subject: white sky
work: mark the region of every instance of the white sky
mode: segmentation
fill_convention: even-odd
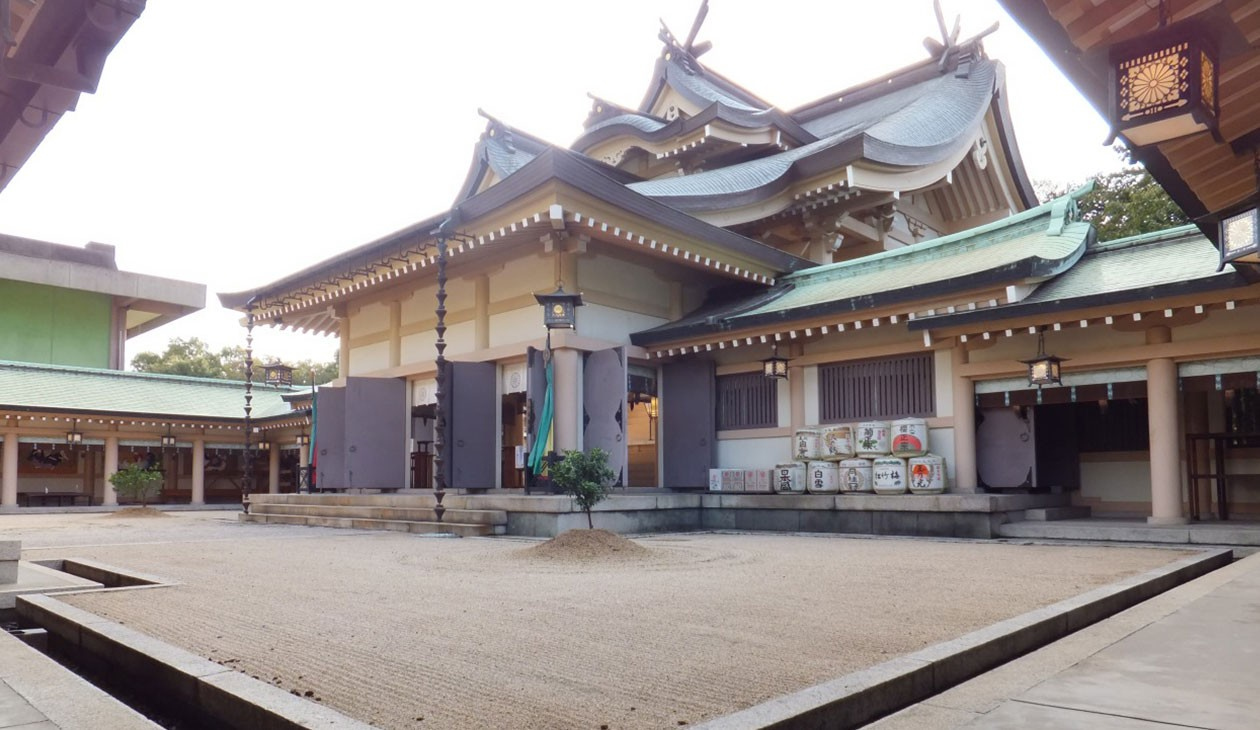
[[[638,105],[659,52],[658,17],[684,38],[700,0],[570,0],[429,2],[409,0],[256,0],[245,4],[210,0],[149,0],[148,8],[110,56],[100,89],[60,122],[0,197],[0,232],[74,245],[97,241],[116,245],[120,269],[208,284],[208,309],[128,342],[127,358],[144,350],[162,350],[170,336],[199,336],[217,347],[244,343],[237,316],[219,307],[215,293],[256,287],[436,213],[451,205],[484,125],[479,107],[520,129],[565,146],[577,136],[590,107],[589,92],[631,108]],[[715,44],[702,63],[783,108],[791,108],[926,58],[922,38],[939,36],[931,1],[714,0],[699,38]],[[1032,180],[1076,181],[1121,165],[1102,143],[1107,127],[994,0],[944,0],[947,22],[962,12],[962,38],[1000,21],[1000,29],[985,40],[986,52],[1007,66],[1007,93],[1023,158]],[[258,329],[255,350],[287,359],[332,358],[336,339]]]

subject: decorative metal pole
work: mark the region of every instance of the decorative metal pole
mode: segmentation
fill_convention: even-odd
[[[438,253],[437,262],[437,305],[436,312],[437,322],[435,327],[436,339],[436,398],[434,434],[434,454],[433,459],[435,474],[434,492],[436,521],[441,524],[445,508],[442,503],[445,495],[446,481],[443,454],[445,439],[446,416],[444,405],[446,379],[444,351],[446,347],[444,336],[446,329],[445,323],[446,277],[448,221],[439,229],[437,244]]]
[[[253,337],[252,333],[255,323],[254,308],[255,298],[251,298],[247,303],[246,324],[247,331],[244,367],[245,371],[244,442],[243,474],[241,482],[242,498],[242,508],[246,514],[249,510],[250,500],[253,484],[253,467],[254,461],[251,441],[252,433],[252,372],[253,358],[252,345]]]

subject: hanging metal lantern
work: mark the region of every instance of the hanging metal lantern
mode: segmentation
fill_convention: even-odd
[[[774,344],[771,357],[761,361],[763,366],[763,375],[768,378],[777,379],[787,379],[788,375],[788,367],[789,359],[778,356],[777,343]]]
[[[1157,30],[1113,47],[1110,54],[1110,118],[1113,135],[1122,134],[1135,146],[1146,146],[1204,131],[1211,132],[1216,138],[1219,118],[1218,89],[1218,51],[1195,23],[1183,22]]]
[[[1260,265],[1260,209],[1253,207],[1248,210],[1223,218],[1220,223],[1219,237],[1222,268],[1225,263],[1243,263]]]
[[[556,291],[546,294],[535,294],[536,301],[544,308],[544,323],[548,330],[559,328],[575,329],[576,323],[575,308],[583,305],[581,294],[571,294],[564,291],[562,282],[558,282]]]
[[[264,365],[265,383],[271,386],[291,386],[293,381],[293,368],[286,365],[278,361],[274,361],[269,364]]]
[[[1067,359],[1045,354],[1044,339],[1044,332],[1039,332],[1037,356],[1032,359],[1019,361],[1029,366],[1028,378],[1030,385],[1035,385],[1039,387],[1046,385],[1061,385],[1061,363]]]

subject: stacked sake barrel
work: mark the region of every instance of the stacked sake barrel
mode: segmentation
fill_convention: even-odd
[[[945,467],[943,458],[928,452],[928,429],[925,419],[907,418],[892,422],[872,421],[855,424],[798,429],[793,436],[793,462],[775,465],[774,491],[782,493],[851,494],[871,493],[880,494],[937,494],[945,491]]]

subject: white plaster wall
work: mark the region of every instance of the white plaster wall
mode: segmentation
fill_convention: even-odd
[[[818,380],[818,368],[815,364],[803,368],[804,384],[804,424],[818,424],[820,420],[819,385]],[[790,420],[790,397],[788,408]]]
[[[928,436],[929,452],[945,458],[947,477],[949,481],[948,486],[952,486],[956,475],[954,466],[955,456],[954,428],[930,428]]]
[[[581,288],[615,294],[628,300],[642,302],[646,311],[660,310],[664,306],[667,310],[670,299],[670,284],[659,276],[652,268],[630,262],[618,257],[593,255],[580,257],[578,261],[579,284]]]
[[[400,348],[400,361],[403,365],[432,360],[437,356],[434,347],[436,335],[432,330],[422,332],[401,337]]]
[[[403,326],[413,323],[435,319],[436,299],[436,285],[416,289],[411,296],[402,300],[400,306],[401,322]]]
[[[502,301],[519,296],[530,295],[534,293],[554,290],[554,257],[550,254],[527,257],[523,257],[512,260],[511,264],[489,275],[490,294],[492,303]],[[571,282],[566,287],[566,291],[571,290]]]
[[[596,304],[587,304],[577,310],[577,331],[579,335],[610,341],[628,343],[631,333],[665,324],[666,319]],[[536,312],[535,316],[541,319],[541,314]]]
[[[389,324],[389,307],[382,303],[364,304],[357,312],[353,312],[350,317],[350,330],[352,339],[388,330]]]
[[[1149,459],[1132,460],[1096,461],[1097,455],[1084,455],[1081,466],[1081,493],[1083,497],[1101,500],[1105,502],[1131,502],[1150,503],[1150,466]]]
[[[717,456],[715,468],[771,469],[777,464],[791,461],[791,438],[787,436],[755,439],[719,439],[717,443]]]
[[[777,383],[777,411],[778,421],[777,425],[780,427],[791,427],[791,409],[790,386],[788,381],[780,379]]]
[[[466,321],[448,327],[445,337],[447,347],[445,354],[448,359],[462,355],[466,355],[475,351],[475,341],[476,325],[474,321]],[[430,349],[429,359],[436,358],[436,352]]]
[[[491,315],[490,321],[489,346],[494,347],[518,343],[527,340],[543,338],[546,334],[540,306],[531,306]],[[586,312],[579,310],[579,321]]]
[[[350,354],[349,372],[352,376],[389,367],[389,342],[380,342],[369,345],[352,348]]]

